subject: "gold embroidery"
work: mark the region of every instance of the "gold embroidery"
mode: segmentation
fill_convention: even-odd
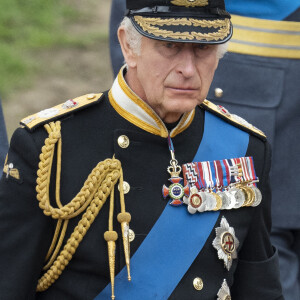
[[[208,100],[206,99],[202,102],[201,106],[205,108],[206,107],[213,111],[219,115],[221,115],[226,118],[239,125],[243,127],[245,127],[258,134],[266,138],[266,135],[259,129],[250,124],[249,125],[245,125],[245,124],[240,122],[239,120],[234,118],[231,114],[225,114],[218,109],[217,105],[216,105]]]
[[[189,7],[193,7],[200,6],[200,7],[208,5],[208,0],[172,0],[171,2],[173,5]]]
[[[188,40],[204,40],[209,41],[223,39],[229,34],[230,30],[230,19],[218,20],[212,20],[214,21],[206,20],[201,20],[190,18],[181,18],[177,19],[173,18],[169,19],[153,18],[147,18],[140,16],[135,16],[134,18],[137,23],[143,30],[152,34],[156,36],[160,36],[166,38],[170,38]],[[220,28],[217,32],[208,33],[194,32],[196,31],[188,32],[175,32],[168,30],[162,29],[155,26],[164,26],[162,25],[171,26],[178,26],[176,25],[190,26],[206,28]]]
[[[77,110],[81,108],[99,100],[102,95],[102,93],[97,93],[99,94],[88,94],[72,99],[79,104],[75,106],[65,109],[62,104],[57,105],[52,108],[48,109],[51,110],[56,111],[55,115],[49,116],[45,115],[45,117],[41,117],[40,118],[39,113],[32,115],[29,116],[21,120],[22,125],[26,125],[27,128],[31,129],[41,123],[43,123],[47,120],[51,120],[55,116],[55,117],[62,116],[71,111]]]
[[[8,176],[10,176],[18,180],[20,179],[20,177],[19,170],[15,168],[12,168],[8,165],[10,164],[5,164],[4,168],[3,169],[3,173],[6,173],[8,178]]]

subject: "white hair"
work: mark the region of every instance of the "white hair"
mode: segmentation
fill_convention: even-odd
[[[138,55],[140,54],[141,46],[141,42],[142,36],[136,29],[129,18],[125,16],[120,25],[120,27],[124,27],[126,38],[129,45],[133,52]],[[228,46],[228,42],[224,42],[226,43],[220,44],[218,46],[217,53],[217,57],[220,59],[224,56],[227,51]]]
[[[131,21],[128,17],[124,17],[120,25],[120,27],[124,27],[126,37],[127,41],[128,42],[130,47],[133,51],[134,53],[138,55],[140,54],[141,46],[141,42],[142,36],[135,28]]]
[[[217,55],[217,56],[219,59],[224,58],[222,57],[226,54],[228,47],[229,41],[226,42],[222,44],[218,44]]]

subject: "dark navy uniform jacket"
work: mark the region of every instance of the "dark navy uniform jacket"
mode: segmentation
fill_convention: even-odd
[[[106,242],[102,235],[107,229],[109,204],[105,204],[81,243],[69,264],[54,284],[46,291],[39,293],[35,291],[38,279],[41,275],[45,257],[54,233],[55,221],[44,215],[38,204],[35,190],[40,151],[48,134],[42,124],[57,119],[61,120],[62,149],[61,202],[66,205],[78,192],[85,180],[97,163],[115,155],[122,163],[124,178],[130,185],[130,191],[126,196],[126,209],[133,216],[130,226],[137,236],[131,244],[131,255],[133,255],[149,232],[167,204],[160,193],[163,184],[168,185],[169,174],[165,171],[171,160],[166,138],[151,133],[133,124],[117,112],[112,106],[108,98],[108,94],[104,93],[100,98],[83,108],[64,113],[37,123],[33,128],[18,128],[12,137],[7,163],[12,163],[19,172],[19,178],[2,176],[0,183],[0,300],[59,299],[92,299],[104,289],[110,281]],[[222,211],[204,246],[168,299],[215,299],[224,279],[230,288],[233,299],[251,300],[256,299],[282,299],[277,266],[277,255],[269,240],[269,233],[271,226],[271,195],[269,187],[270,152],[269,145],[263,137],[244,127],[232,124],[240,129],[249,132],[249,142],[245,156],[253,156],[257,175],[261,179],[258,185],[264,198],[260,206]],[[173,138],[177,159],[181,164],[191,162],[197,150],[203,136],[205,104],[195,108],[195,116],[188,128]],[[232,268],[228,272],[222,260],[218,259],[217,251],[211,244],[216,235],[214,228],[220,226],[221,217],[225,217],[239,240],[238,259],[234,259]],[[124,257],[120,237],[117,241],[116,262],[116,274],[125,266]],[[119,135],[127,135],[131,144],[126,148],[121,148],[117,142]],[[70,236],[80,217],[70,220],[66,236],[66,240]],[[193,287],[193,281],[197,276],[203,280],[203,289],[199,291]],[[52,172],[50,195],[54,200],[55,167]],[[120,212],[117,189],[116,190],[115,211]],[[170,253],[179,264],[181,253]],[[118,221],[113,225],[121,237]],[[145,273],[150,262],[145,261],[144,265]],[[224,116],[214,112],[218,116],[229,122]]]

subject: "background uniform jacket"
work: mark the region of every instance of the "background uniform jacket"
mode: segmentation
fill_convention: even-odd
[[[110,281],[107,253],[107,245],[102,234],[107,230],[109,203],[105,204],[81,243],[71,261],[56,282],[46,292],[36,293],[37,280],[41,275],[45,257],[54,233],[55,223],[50,217],[46,217],[38,205],[35,188],[40,152],[47,134],[41,124],[31,131],[25,128],[18,128],[12,137],[7,163],[12,163],[19,172],[19,179],[4,174],[0,181],[0,299],[7,300],[55,299],[76,300],[93,299]],[[151,134],[132,124],[119,115],[112,107],[106,92],[100,99],[88,107],[68,113],[61,117],[62,151],[61,198],[62,205],[68,203],[78,192],[92,169],[100,162],[115,155],[122,163],[124,178],[130,185],[130,192],[125,195],[126,209],[133,216],[130,226],[135,233],[135,239],[131,244],[131,255],[133,255],[159,217],[167,202],[161,195],[162,184],[169,185],[166,169],[169,164],[170,156],[166,138]],[[224,278],[230,287],[233,299],[271,299],[282,299],[278,275],[276,254],[269,241],[271,196],[269,188],[268,176],[270,165],[270,153],[268,142],[249,131],[250,136],[246,156],[253,156],[257,175],[260,179],[259,187],[263,195],[262,203],[257,207],[222,211],[214,227],[220,226],[221,216],[225,217],[239,239],[238,258],[234,260],[230,272],[225,268],[223,261],[218,259],[217,250],[213,248],[212,243],[216,230],[212,230],[204,246],[169,298],[170,299],[216,299]],[[196,107],[195,117],[188,128],[173,138],[177,161],[181,164],[191,162],[202,139],[204,122],[204,107]],[[116,274],[125,266],[123,250],[120,237],[117,241],[116,260]],[[120,135],[126,135],[131,142],[126,149],[119,147],[117,140]],[[203,290],[197,291],[193,286],[194,277],[200,277],[203,281]],[[78,217],[70,221],[66,235],[67,239],[80,219]],[[55,170],[54,168],[50,186],[50,196],[54,199]],[[120,210],[117,189],[114,209],[117,214]],[[121,238],[120,226],[115,222],[114,227]],[[180,253],[170,253],[176,260],[180,260]],[[150,262],[144,261],[145,273]],[[186,209],[185,205],[173,209]]]

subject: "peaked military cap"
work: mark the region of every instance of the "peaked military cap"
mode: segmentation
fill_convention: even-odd
[[[230,19],[230,15],[225,9],[225,5],[224,0],[126,0],[126,11],[125,15],[131,19],[131,21],[138,32],[145,36],[153,39],[180,42],[206,43],[213,44],[223,43],[230,39],[232,35],[232,25]]]

